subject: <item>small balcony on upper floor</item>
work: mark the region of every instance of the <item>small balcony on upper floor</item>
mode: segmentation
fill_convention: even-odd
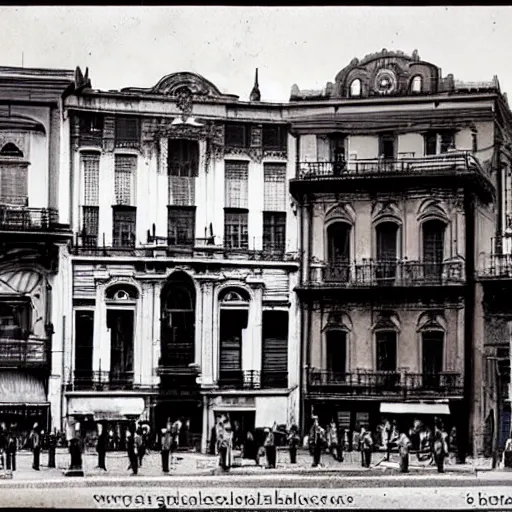
[[[439,186],[444,182],[453,183],[456,178],[462,185],[466,183],[486,200],[493,200],[495,193],[495,187],[490,173],[470,151],[452,151],[430,156],[414,157],[407,153],[399,155],[399,158],[349,159],[338,158],[331,161],[299,161],[296,165],[296,177],[290,181],[290,191],[293,196],[299,199],[307,193],[318,193],[382,190],[392,191],[412,187],[430,188]]]
[[[26,199],[21,202],[16,197],[13,200],[3,197],[0,200],[0,234],[4,239],[19,236],[34,238],[57,238],[70,239],[72,235],[69,225],[60,224],[58,210],[53,208],[43,208],[29,207]]]
[[[406,371],[381,371],[359,370],[341,373],[313,368],[307,368],[307,395],[317,397],[326,397],[333,396],[350,399],[362,397],[380,399],[399,399],[403,400],[412,399],[463,398],[463,379],[461,373],[448,371],[435,373],[417,373]]]
[[[14,333],[10,336],[6,337],[5,331],[0,338],[0,368],[19,368],[50,369],[50,361],[49,344],[47,339],[30,338],[22,333],[16,334]]]
[[[286,389],[288,386],[288,371],[269,371],[247,370],[221,370],[218,381],[218,387],[222,389],[245,390],[274,389]]]
[[[452,261],[415,261],[406,259],[384,260],[363,259],[359,261],[333,261],[323,262],[315,261],[311,262],[309,279],[303,287],[323,289],[334,288],[412,287],[445,286],[459,286],[465,284],[466,279],[464,262],[459,259]]]

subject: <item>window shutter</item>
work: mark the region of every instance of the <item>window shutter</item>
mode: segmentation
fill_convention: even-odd
[[[0,167],[0,200],[4,203],[23,206],[26,205],[28,197],[28,168],[26,164],[12,163],[4,164]]]
[[[81,159],[82,159],[83,180],[84,192],[84,205],[91,206],[99,206],[99,163],[100,159],[98,154],[92,154],[82,153]]]
[[[133,155],[115,155],[115,197],[117,205],[132,205],[134,201],[134,180],[137,164],[137,156]]]
[[[286,183],[286,164],[264,164],[264,211],[286,211],[286,200],[287,196]]]
[[[225,163],[225,207],[230,208],[248,208],[248,162],[236,162],[232,161]]]
[[[177,176],[169,175],[168,180],[169,187],[168,194],[169,205],[180,206],[195,206],[195,190],[196,178],[187,176]]]

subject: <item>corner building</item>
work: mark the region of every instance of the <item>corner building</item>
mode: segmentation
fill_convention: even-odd
[[[281,106],[257,101],[241,102],[237,96],[221,93],[211,82],[194,73],[177,73],[166,76],[151,89],[126,88],[120,91],[96,91],[87,82],[66,100],[66,128],[70,132],[71,191],[73,241],[70,259],[72,282],[67,329],[65,404],[67,421],[92,434],[100,421],[124,438],[124,427],[130,419],[144,418],[157,429],[181,417],[189,426],[188,442],[206,451],[217,414],[228,413],[244,432],[249,429],[298,422],[299,394],[299,360],[298,309],[294,292],[298,276],[295,217],[289,197],[288,182],[296,173],[288,159],[290,138]],[[257,80],[253,94],[259,95]]]
[[[496,79],[487,83],[463,83],[442,75],[439,67],[421,60],[415,51],[413,55],[384,51],[354,60],[321,91],[302,91],[294,85],[290,103],[297,110],[290,122],[296,141],[296,173],[290,184],[290,192],[298,204],[299,250],[301,257],[300,283],[296,290],[301,303],[303,427],[308,428],[313,411],[324,424],[334,419],[340,427],[352,431],[366,425],[374,431],[385,419],[394,420],[409,429],[416,418],[432,426],[435,415],[443,419],[446,428],[457,427],[461,452],[468,452],[474,434],[480,431],[480,387],[482,303],[476,296],[475,274],[477,258],[490,247],[489,239],[495,232],[498,177],[495,145],[502,121],[498,104],[504,102]]]

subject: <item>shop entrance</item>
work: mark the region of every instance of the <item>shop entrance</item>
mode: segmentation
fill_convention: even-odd
[[[237,448],[241,446],[245,440],[248,432],[254,432],[255,426],[255,411],[215,411],[215,424],[217,423],[217,419],[224,416],[224,417],[228,418],[231,424],[233,432],[233,446]]]

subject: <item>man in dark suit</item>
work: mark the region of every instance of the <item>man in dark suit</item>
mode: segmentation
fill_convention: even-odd
[[[32,431],[30,435],[31,446],[33,454],[33,466],[32,466],[34,470],[39,471],[40,460],[41,442],[40,434],[38,430],[38,423],[35,423]]]
[[[108,438],[106,430],[100,423],[98,426],[99,433],[97,442],[98,464],[98,468],[107,471],[106,464],[106,454],[107,448]]]

